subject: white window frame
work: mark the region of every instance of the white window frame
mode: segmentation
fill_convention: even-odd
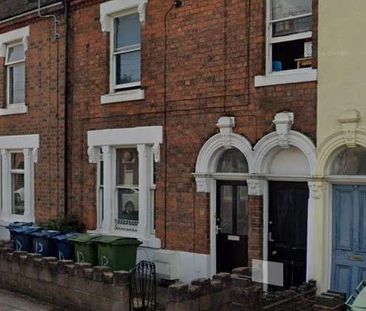
[[[0,226],[15,221],[35,221],[34,212],[34,166],[37,161],[38,156],[37,156],[39,145],[39,134],[34,135],[8,136],[0,136],[1,168],[1,199],[2,207],[0,215]],[[12,208],[11,204],[12,200],[11,185],[11,172],[13,171],[11,168],[11,154],[15,152],[22,152],[24,156],[24,183],[24,215],[18,215],[12,214]]]
[[[126,10],[118,14],[111,15],[113,25],[112,29],[110,33],[110,65],[111,63],[110,72],[111,74],[110,79],[111,83],[110,84],[110,92],[113,93],[121,91],[131,88],[141,86],[141,77],[139,82],[135,82],[120,84],[116,84],[116,63],[117,55],[124,54],[137,51],[141,51],[141,37],[140,39],[140,43],[138,44],[127,46],[117,51],[115,47],[116,41],[116,33],[115,20],[120,17],[132,15],[137,13],[137,9],[129,9],[131,10]],[[141,68],[141,61],[140,66]]]
[[[116,54],[114,50],[115,40],[115,29],[114,22],[117,17],[130,15],[135,13],[139,14],[140,23],[145,23],[145,8],[148,0],[114,0],[105,2],[100,5],[100,20],[103,32],[110,32],[110,55],[109,89],[109,93],[101,96],[101,104],[108,104],[121,102],[141,100],[144,99],[144,90],[137,87],[141,86],[141,81],[139,82],[128,83],[120,85],[116,85],[116,69],[115,62]],[[139,45],[131,48],[130,52],[133,50],[141,50],[141,40]],[[134,87],[137,88],[130,89]]]
[[[18,174],[18,175],[22,174],[23,176],[24,181],[24,185],[23,187],[25,191],[25,168],[21,169],[18,169],[12,168],[12,162],[11,162],[13,153],[14,154],[23,154],[23,159],[24,157],[24,155],[23,150],[9,150],[9,159],[8,157],[9,162],[9,166],[8,177],[10,182],[10,186],[12,186],[12,177],[14,174]],[[12,187],[10,187],[11,199],[10,204],[11,202],[11,206],[10,208],[12,213],[13,203],[14,205],[13,198]],[[25,199],[24,201],[24,214],[25,212]],[[17,214],[13,214],[11,215],[15,215]]]
[[[272,72],[272,45],[276,43],[292,41],[309,38],[312,38],[312,31],[308,31],[300,33],[287,35],[279,37],[272,37],[273,29],[273,24],[277,22],[291,20],[309,16],[313,16],[312,12],[310,13],[273,20],[271,18],[271,6],[272,0],[266,0],[266,64],[265,68],[266,72],[264,76],[255,76],[255,87],[258,87],[270,85],[285,84],[297,83],[315,81],[317,80],[317,70],[312,68],[303,68],[287,70],[276,72]]]
[[[25,59],[26,61],[25,53],[25,49],[24,52],[24,57],[23,59],[11,62],[8,61],[9,51],[9,49],[18,46],[22,46],[24,50],[24,45],[21,41],[17,41],[6,45],[6,51],[5,62],[4,64],[6,68],[6,97],[7,107],[8,109],[12,107],[21,106],[25,106],[25,97],[23,102],[19,103],[11,103],[10,100],[10,87],[11,89],[10,80],[10,69],[20,65],[24,64],[25,67]],[[25,75],[24,78],[25,80]]]
[[[131,236],[135,236],[135,233],[138,233],[138,226],[126,225],[120,225],[116,223],[118,215],[117,216],[118,204],[118,189],[124,188],[124,185],[117,185],[117,149],[136,149],[138,153],[139,163],[139,168],[138,166],[139,174],[139,181],[138,185],[139,193],[139,206],[138,204],[139,212],[140,217],[140,181],[141,183],[140,174],[141,174],[140,169],[141,169],[140,164],[140,160],[141,156],[137,145],[120,145],[122,146],[117,146],[112,149],[112,176],[113,184],[112,182],[113,200],[113,206],[112,210],[113,217],[115,224],[114,229],[114,233],[119,232],[127,231],[131,233]],[[142,181],[144,183],[145,176],[143,176]],[[147,207],[150,211],[149,203]],[[146,172],[147,177],[149,172]],[[137,222],[139,223],[140,218]]]
[[[0,57],[6,58],[8,47],[15,43],[17,44],[22,43],[24,47],[25,57],[24,61],[26,64],[27,50],[28,48],[29,26],[24,27],[4,33],[0,34]],[[14,104],[8,105],[9,101],[9,95],[8,84],[9,78],[7,72],[6,84],[7,82],[6,91],[6,100],[7,108],[0,108],[0,116],[4,116],[14,114],[23,114],[28,112],[28,108],[26,103]]]
[[[104,193],[104,181],[102,186],[101,181],[101,163],[103,163],[103,154],[101,149],[100,147],[97,163],[97,180],[96,195],[97,215],[97,227],[98,229],[102,228],[103,220],[104,208],[102,204],[103,204],[101,198],[101,191],[102,187]]]
[[[94,163],[100,162],[100,150],[102,147],[103,155],[104,191],[104,218],[100,220],[100,204],[97,204],[97,232],[137,238],[142,241],[144,246],[159,248],[161,244],[159,239],[155,238],[154,223],[154,212],[153,191],[155,191],[155,186],[153,182],[153,161],[160,162],[160,145],[162,142],[162,126],[144,127],[88,131],[88,146],[89,162]],[[116,178],[116,150],[120,148],[132,148],[137,148],[139,160],[139,221],[137,227],[120,226],[116,226],[115,220],[117,211]]]

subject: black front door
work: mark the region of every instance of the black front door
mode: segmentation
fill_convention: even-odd
[[[247,249],[248,219],[247,206],[248,192],[246,183],[240,182],[221,181],[217,183],[217,215],[216,223],[217,227],[216,246],[217,272],[230,272],[233,268],[247,266]]]
[[[299,182],[269,182],[269,217],[268,230],[269,234],[268,241],[268,253],[269,261],[283,263],[284,267],[284,287],[294,286],[298,286],[306,280],[307,225],[308,205],[308,199],[309,193],[307,183]]]

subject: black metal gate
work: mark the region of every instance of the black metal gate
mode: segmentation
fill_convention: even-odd
[[[140,261],[130,272],[131,276],[130,293],[130,306],[131,310],[139,310],[143,311],[156,310],[156,274],[155,263],[146,261]]]

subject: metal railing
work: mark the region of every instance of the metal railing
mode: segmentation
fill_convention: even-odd
[[[144,261],[140,261],[130,272],[130,309],[133,311],[135,310],[144,311],[156,310],[156,270],[154,262]]]

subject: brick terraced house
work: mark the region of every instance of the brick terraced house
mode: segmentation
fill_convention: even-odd
[[[182,0],[116,0],[108,1],[92,0],[42,1],[40,10],[36,0],[5,0],[0,3],[0,62],[1,238],[7,238],[4,226],[13,221],[44,221],[65,213],[76,213],[89,231],[137,238],[143,242],[137,257],[154,261],[161,277],[186,281],[199,277],[208,277],[220,271],[229,271],[234,267],[251,265],[253,259],[284,263],[284,286],[297,285],[310,278],[321,279],[317,267],[314,228],[316,155],[317,41],[318,0]]]

